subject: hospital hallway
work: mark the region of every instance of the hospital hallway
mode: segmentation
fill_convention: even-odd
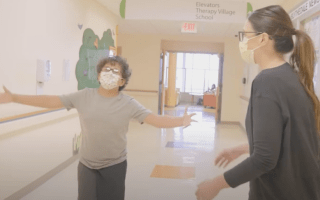
[[[148,125],[141,125],[135,121],[131,122],[127,136],[128,142],[128,166],[126,184],[126,200],[196,200],[195,193],[198,183],[221,174],[245,159],[247,155],[240,157],[224,169],[214,166],[214,159],[221,150],[248,142],[245,132],[237,124],[215,124],[215,109],[205,109],[200,106],[193,106],[188,108],[188,113],[197,113],[193,118],[199,122],[186,128],[158,129]],[[66,152],[63,147],[67,146],[67,142],[63,144],[59,141],[48,143],[44,142],[53,139],[55,134],[59,134],[67,141],[71,138],[69,133],[79,129],[79,121],[76,112],[63,120],[58,121],[52,119],[68,111],[64,110],[51,114],[51,120],[42,126],[25,128],[25,130],[16,131],[16,136],[0,139],[0,157],[5,159],[10,151],[13,158],[19,159],[20,166],[16,166],[17,175],[33,165],[34,170],[47,165],[55,159],[55,155]],[[77,199],[77,168],[79,160],[77,158],[57,170],[51,178],[40,184],[29,193],[20,199],[24,200],[68,200]],[[216,199],[221,200],[233,199],[242,200],[248,199],[248,183],[235,189],[223,190]],[[174,108],[166,108],[165,113],[172,116],[182,116],[185,106],[181,105]],[[33,150],[23,151],[31,148],[27,141],[43,141],[43,145],[34,146]],[[15,150],[10,147],[21,140],[25,140],[24,146]],[[18,191],[8,199],[14,199],[21,193],[25,193],[30,187]],[[47,158],[41,164],[42,156],[51,155],[51,159]],[[6,172],[10,166],[5,166],[1,170],[2,174]],[[4,195],[8,188],[1,187],[0,192]],[[34,163],[30,163],[30,155],[33,154]],[[45,155],[40,152],[52,148]],[[23,155],[29,157],[29,161],[23,159]],[[40,116],[36,116],[33,118],[45,118]],[[45,174],[41,178],[51,175]]]
[[[215,158],[224,150],[248,143],[245,126],[255,121],[273,124],[266,127],[274,128],[273,122],[249,116],[254,101],[252,97],[257,90],[253,85],[263,70],[280,65],[279,60],[288,62],[295,51],[283,55],[283,60],[277,52],[261,66],[259,58],[270,55],[262,52],[278,42],[278,29],[274,31],[269,23],[282,22],[269,9],[278,11],[293,22],[284,31],[280,31],[288,49],[302,32],[306,32],[314,44],[317,60],[312,71],[315,95],[320,99],[320,0],[252,0],[248,1],[236,0],[80,0],[0,0],[0,36],[2,43],[0,65],[0,200],[78,200],[78,184],[95,188],[93,184],[78,179],[79,151],[83,143],[84,161],[90,169],[100,168],[109,170],[108,166],[120,164],[124,159],[125,146],[127,151],[127,172],[125,182],[125,200],[196,200],[196,193],[199,184],[207,180],[219,177],[224,186],[230,185],[235,180],[241,180],[236,173],[231,176],[234,180],[225,180],[221,175],[248,158],[249,154],[241,155],[224,169],[214,165]],[[214,200],[247,200],[249,196],[249,181],[235,188],[222,189]],[[264,22],[257,28],[249,16],[259,17],[261,11],[270,13],[270,22]],[[256,148],[257,143],[264,145],[254,134],[265,133],[250,128],[249,137],[260,141],[249,145],[257,150],[269,151],[281,148]],[[273,82],[271,78],[264,79],[278,90],[286,85]],[[191,118],[183,115],[188,105],[188,114],[197,113]],[[177,127],[196,119],[188,128]],[[263,157],[260,165],[268,164],[269,160]],[[248,148],[243,146],[235,153],[242,153]],[[272,139],[271,144],[280,144],[280,139]],[[182,117],[168,120],[164,115]],[[204,187],[199,188],[204,192],[197,195],[202,197],[206,191]],[[270,31],[264,31],[264,27],[270,27]],[[103,181],[111,184],[105,176]],[[296,94],[289,99],[297,99]],[[164,129],[156,127],[176,127]],[[265,154],[275,157],[275,153]],[[258,169],[266,169],[255,164]],[[257,40],[263,37],[267,40]]]

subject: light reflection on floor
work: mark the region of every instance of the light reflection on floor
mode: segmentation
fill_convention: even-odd
[[[171,148],[185,148],[203,150],[208,151],[212,151],[214,147],[214,143],[216,135],[215,114],[215,109],[208,110],[210,109],[205,109],[200,106],[192,106],[188,108],[188,114],[194,113],[197,114],[191,118],[198,122],[192,122],[192,125],[186,128],[173,128],[174,132],[173,145],[169,146]],[[185,106],[179,106],[174,109],[167,109],[165,112],[166,115],[177,116],[182,116],[184,112]],[[212,112],[206,112],[209,110]]]

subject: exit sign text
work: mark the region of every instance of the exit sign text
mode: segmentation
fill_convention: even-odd
[[[197,28],[195,23],[191,23],[185,22],[187,23],[183,23],[181,30],[182,33],[197,33]]]

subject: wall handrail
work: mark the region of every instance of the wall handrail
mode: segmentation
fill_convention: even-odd
[[[18,115],[10,116],[11,117],[0,118],[0,124],[13,121],[22,119],[35,116],[43,114],[46,114],[52,112],[62,110],[66,108],[61,108],[59,109],[46,109],[38,111],[26,113]]]
[[[158,93],[158,91],[152,90],[144,90],[130,89],[126,89],[123,91],[130,92],[141,92],[154,93]]]

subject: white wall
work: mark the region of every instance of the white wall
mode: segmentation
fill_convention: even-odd
[[[52,63],[52,76],[50,81],[45,83],[44,94],[57,95],[77,91],[77,81],[75,75],[75,69],[79,56],[79,51],[82,44],[83,31],[90,27],[101,40],[103,32],[109,29],[115,30],[119,19],[94,0],[0,0],[0,36],[2,43],[0,51],[0,86],[4,85],[14,93],[36,95],[36,65],[37,59],[49,59]],[[80,124],[75,110],[71,111],[63,110],[21,120],[0,124],[0,199],[4,199],[45,174],[72,156],[72,141],[75,134],[80,135]],[[43,109],[11,103],[0,105],[0,118]],[[62,81],[62,67],[64,59],[69,59],[71,63],[71,74],[70,81],[66,82]],[[83,24],[82,30],[78,29],[78,24]]]
[[[298,6],[304,2],[306,2],[306,0],[285,0],[285,2],[284,0],[282,4],[281,2],[281,6],[288,12],[292,11],[296,6]]]
[[[245,98],[246,99],[242,99],[242,97],[240,101],[241,106],[240,113],[240,123],[244,128],[245,126],[245,119],[247,112],[247,110],[249,103],[247,99],[249,99],[251,94],[251,90],[252,84],[253,81],[260,71],[259,66],[257,65],[253,65],[245,64],[245,68],[243,70],[244,77],[247,79],[246,84],[242,84],[242,92],[241,96]]]
[[[223,77],[223,83],[221,115],[221,121],[236,122],[240,122],[240,104],[241,84],[242,74],[244,67],[244,63],[241,58],[239,50],[239,43],[238,38],[229,38],[225,40],[224,64]]]
[[[159,36],[151,35],[122,35],[119,32],[118,46],[122,46],[122,56],[126,58],[128,62],[129,66],[132,70],[132,75],[128,84],[127,89],[152,90],[157,91],[159,86],[159,78],[160,56],[160,49],[161,41]]]
[[[1,27],[0,36],[2,39],[2,47],[0,50],[1,59],[0,60],[0,86],[4,85],[14,93],[25,94],[36,94],[36,67],[37,59],[49,59],[52,64],[52,76],[50,81],[44,84],[44,94],[60,94],[72,92],[77,90],[77,83],[75,75],[75,67],[79,57],[79,51],[82,44],[83,31],[87,28],[91,28],[101,40],[103,32],[109,29],[115,30],[118,18],[112,14],[94,0],[9,0],[1,0],[0,9],[0,23]],[[64,59],[69,59],[71,63],[71,74],[70,81],[66,82],[62,81],[62,67]],[[82,30],[78,29],[78,24],[83,24]],[[0,92],[3,91],[1,86]],[[1,110],[3,105],[0,105]]]

